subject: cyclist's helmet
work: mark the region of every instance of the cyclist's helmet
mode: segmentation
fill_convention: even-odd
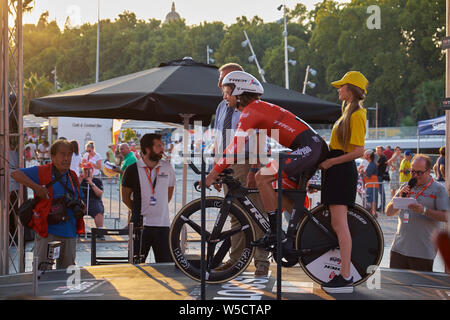
[[[253,93],[262,95],[264,93],[264,89],[260,82],[255,77],[250,74],[243,71],[233,71],[226,75],[223,80],[222,84],[223,86],[230,85],[235,85],[231,95],[238,96],[244,93]]]

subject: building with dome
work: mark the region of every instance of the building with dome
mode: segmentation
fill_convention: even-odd
[[[171,21],[180,20],[181,18],[181,17],[175,10],[175,4],[173,1],[172,4],[171,12],[170,12],[167,14],[164,22],[165,24],[171,22]]]

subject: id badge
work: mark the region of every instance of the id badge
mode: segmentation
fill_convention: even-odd
[[[152,206],[156,205],[156,198],[152,196],[150,198],[150,205]]]
[[[403,223],[408,223],[409,221],[409,213],[404,213],[403,218]]]

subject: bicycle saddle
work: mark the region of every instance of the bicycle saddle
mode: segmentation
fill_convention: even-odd
[[[228,169],[224,169],[222,172],[222,174],[226,175],[230,175],[234,173],[234,170],[230,168],[226,168]]]

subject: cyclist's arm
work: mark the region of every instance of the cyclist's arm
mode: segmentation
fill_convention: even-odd
[[[215,171],[219,174],[232,163],[227,163],[226,155],[230,155],[239,154],[245,152],[245,144],[248,139],[247,130],[253,128],[257,128],[256,124],[257,120],[257,115],[250,115],[248,114],[250,111],[247,112],[248,115],[243,117],[242,113],[237,126],[234,137],[230,143],[225,150],[222,157],[216,164],[213,169]],[[234,156],[228,158],[234,162]]]

